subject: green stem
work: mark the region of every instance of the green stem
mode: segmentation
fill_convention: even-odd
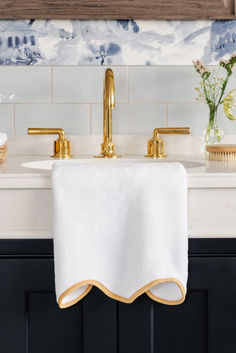
[[[221,94],[219,98],[218,103],[219,104],[223,103],[223,100],[221,103],[221,100],[224,94],[229,78],[229,77],[232,75],[228,73],[224,82],[222,86]]]
[[[216,121],[217,115],[217,110],[219,106],[219,104],[215,104],[211,103],[210,105],[209,103],[209,121],[208,126],[205,133],[205,143],[206,145],[214,143],[220,143],[221,141],[221,137],[222,137]]]
[[[204,92],[207,104],[210,106],[211,102],[211,101],[208,96],[207,91],[205,85],[205,81],[204,83]]]
[[[218,105],[213,104],[209,104],[210,113],[209,116],[209,125],[212,126],[213,126],[213,125],[215,121],[217,111]]]

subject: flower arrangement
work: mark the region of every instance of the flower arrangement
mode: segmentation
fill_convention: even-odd
[[[199,87],[194,88],[198,94],[197,100],[200,100],[206,103],[209,107],[209,123],[207,129],[204,131],[205,145],[210,144],[220,143],[222,139],[223,135],[223,131],[219,128],[217,120],[217,110],[220,105],[224,103],[224,110],[228,118],[232,120],[236,120],[231,111],[233,105],[234,99],[234,95],[236,98],[236,90],[231,91],[227,96],[225,92],[229,79],[233,72],[234,65],[236,64],[236,54],[233,54],[229,60],[220,60],[219,63],[220,68],[210,71],[200,60],[193,61],[193,64],[197,72],[201,77],[201,81]],[[225,69],[226,76],[222,77],[220,67]]]

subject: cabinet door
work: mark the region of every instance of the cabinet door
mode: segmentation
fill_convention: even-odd
[[[153,317],[154,347],[152,352],[159,353],[168,353],[172,352],[179,353],[221,353],[223,352],[232,353],[236,351],[236,343],[235,339],[236,325],[236,257],[216,257],[191,257],[189,263],[189,270],[188,291],[186,300],[182,305],[169,307],[159,304],[153,303],[154,310]]]
[[[141,296],[132,304],[123,304],[110,299],[99,290],[95,288],[80,302],[67,309],[59,309],[57,305],[54,290],[53,260],[52,255],[27,251],[21,256],[12,255],[0,254],[0,353],[53,353],[165,353],[234,353],[236,349],[236,342],[235,338],[236,326],[236,254],[228,253],[229,246],[222,246],[220,254],[211,241],[212,254],[206,251],[202,242],[203,253],[190,253],[188,291],[185,303],[178,306],[168,306],[154,302],[146,295]]]
[[[59,0],[49,1],[30,0],[32,1],[20,0],[15,1],[9,0],[0,0],[0,19],[28,19],[30,18],[37,19],[104,19],[109,20],[126,19],[145,19],[150,20],[159,19],[163,20],[172,19],[170,20],[179,19],[231,19],[235,18],[235,0],[143,0],[86,0],[82,1],[74,0]]]
[[[54,289],[53,259],[0,259],[0,352],[3,353],[50,353],[54,352],[61,353],[78,353],[82,352],[81,341],[81,305],[79,304],[66,310],[61,310],[57,307]]]

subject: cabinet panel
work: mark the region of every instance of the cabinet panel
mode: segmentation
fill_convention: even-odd
[[[214,237],[220,237],[228,235],[230,237],[236,236],[236,219],[235,215],[236,205],[236,188],[217,188],[219,189],[210,188],[208,189],[189,189],[188,194],[188,229],[190,237],[203,237],[206,235]]]
[[[53,269],[53,259],[41,258],[11,258],[11,256],[0,256],[0,313],[0,335],[1,353],[10,353],[29,352],[29,328],[29,310],[28,296],[30,291],[45,291],[54,292]],[[49,327],[47,322],[45,322],[45,328],[52,330],[51,326]],[[54,315],[53,317],[54,325],[58,324],[57,323]]]
[[[51,353],[54,351],[58,353],[62,353],[66,352],[73,353],[78,353],[82,352],[82,339],[81,335],[82,331],[82,327],[81,304],[68,308],[68,310],[60,310],[56,302],[55,292],[25,292],[26,300],[26,343],[29,352],[38,353]]]
[[[25,0],[19,0],[15,1],[9,0],[0,0],[0,19],[27,19],[31,18],[36,19],[111,19],[117,20],[118,19],[171,19],[231,19],[235,16],[235,0],[169,0],[165,1],[161,0],[86,0],[82,1],[74,0],[43,0],[45,1],[33,0],[29,1]]]
[[[157,303],[144,294],[131,304],[120,303],[109,298],[95,287],[82,301],[67,309],[59,309],[55,299],[52,247],[52,242],[48,240],[11,240],[5,241],[0,239],[0,335],[1,353],[50,353],[55,351],[59,353],[94,353],[98,352],[107,353],[214,353],[235,352],[236,312],[236,239],[191,239],[189,245],[189,271],[188,290],[186,301],[178,306],[169,306]]]
[[[117,339],[117,315],[116,309],[117,305],[115,301],[111,299],[104,295],[101,291],[96,288],[92,288],[91,292],[82,300],[83,314],[83,353],[93,353],[97,352],[108,353],[116,353]]]
[[[207,299],[208,290],[189,290],[184,305],[168,307],[164,305],[154,304],[154,352],[168,353],[170,352],[181,353],[185,352],[198,353],[207,353],[207,325],[208,319],[207,306],[208,308]]]
[[[138,298],[131,304],[118,303],[117,322],[118,320],[118,352],[121,353],[133,352],[137,353],[152,352],[153,346],[153,303],[151,299],[145,294]]]

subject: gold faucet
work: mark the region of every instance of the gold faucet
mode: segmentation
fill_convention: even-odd
[[[62,159],[67,159],[71,158],[70,149],[70,141],[65,138],[64,130],[59,128],[28,128],[27,133],[28,131],[28,135],[41,135],[56,134],[60,135],[58,139],[54,141],[54,153],[52,157]]]
[[[112,69],[107,69],[105,73],[104,89],[103,102],[103,142],[101,145],[101,154],[94,157],[99,158],[116,158],[121,157],[115,153],[115,146],[112,141],[112,110],[115,106],[115,98],[114,79],[114,75]]]
[[[190,134],[190,128],[188,127],[172,127],[168,128],[158,128],[154,129],[153,133],[153,137],[147,142],[147,155],[144,156],[156,159],[157,158],[165,158],[166,156],[164,152],[164,143],[163,139],[160,138],[159,134]]]

